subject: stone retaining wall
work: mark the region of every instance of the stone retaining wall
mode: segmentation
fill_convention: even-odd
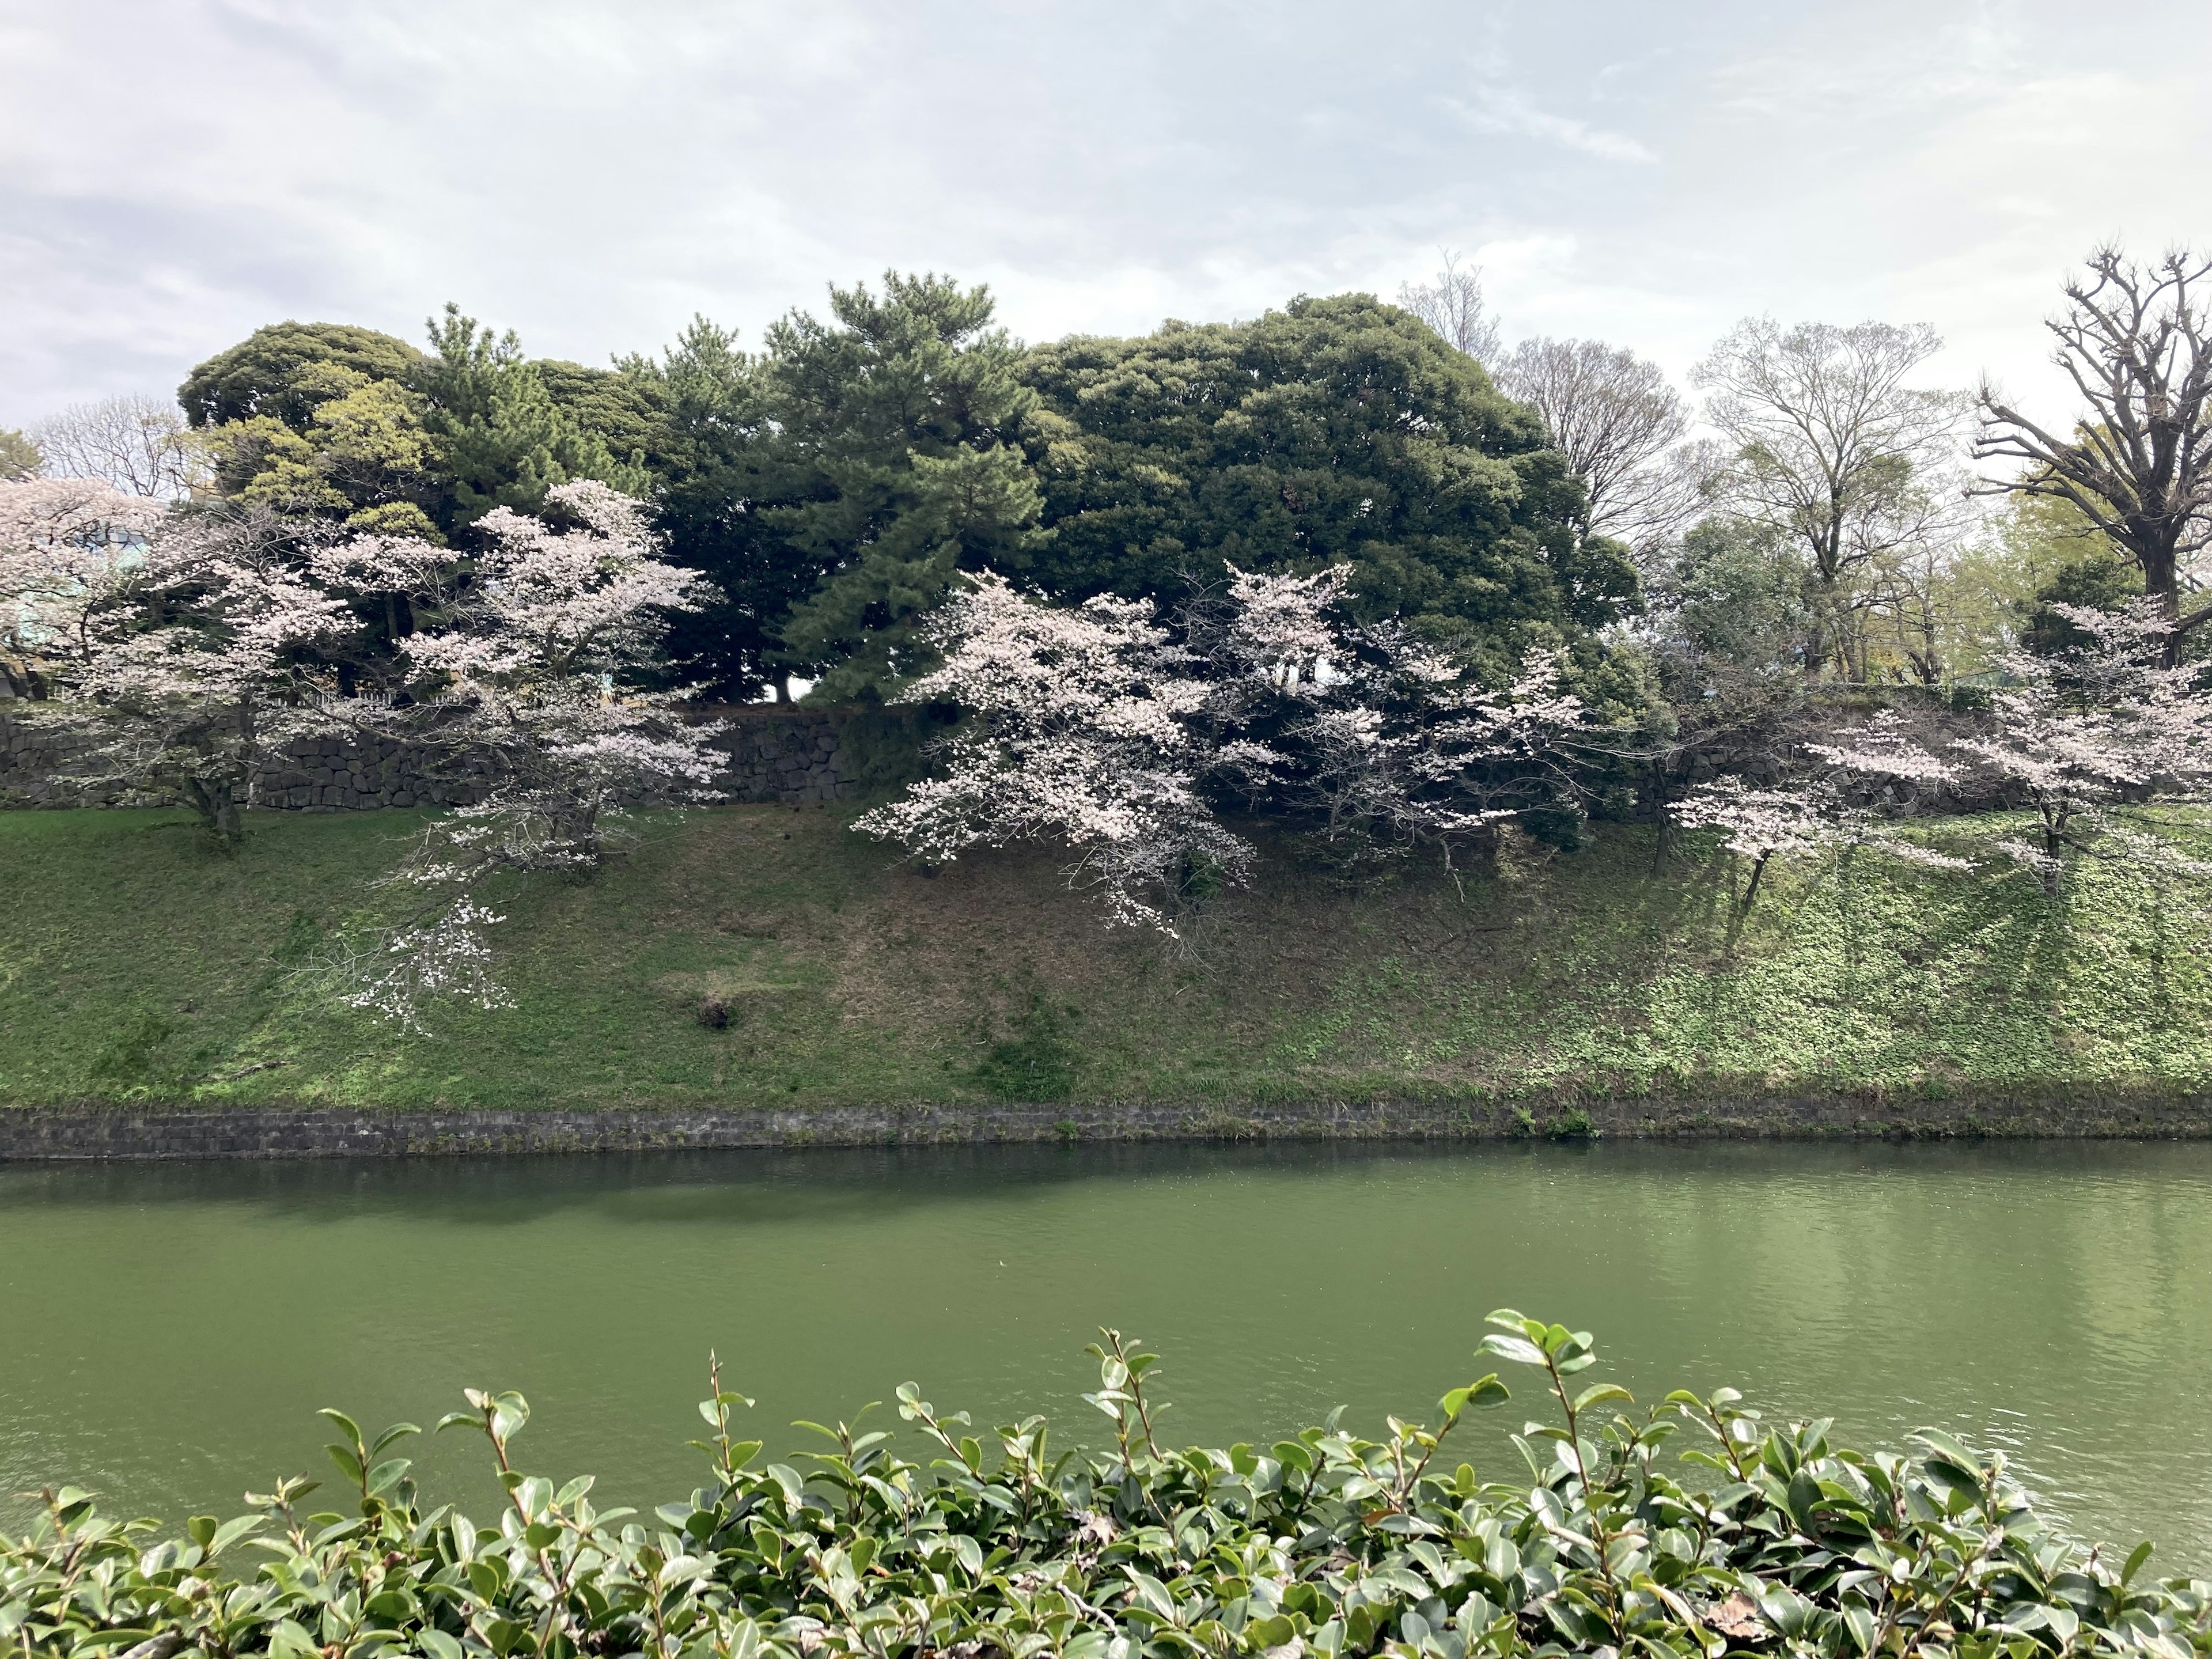
[[[0,1109],[0,1161],[380,1157],[1085,1142],[1303,1140],[1448,1142],[1576,1138],[1585,1129],[1607,1139],[2198,1139],[2212,1137],[2212,1099],[2193,1095],[2026,1091],[1947,1099],[1849,1095],[1723,1099],[1641,1097],[1531,1104],[1525,1113],[1498,1103],[1406,1102],[1278,1103],[1237,1105],[1064,1103],[660,1110],[418,1111],[88,1107],[75,1110]]]
[[[254,805],[322,811],[466,804],[483,798],[490,779],[483,767],[433,772],[420,755],[396,744],[328,738],[298,744],[281,764],[262,768],[253,781]],[[729,728],[714,740],[730,757],[729,767],[713,785],[729,800],[745,802],[811,803],[843,798],[854,787],[840,742],[842,712],[789,705],[743,705],[698,709],[699,718],[722,720]],[[137,805],[125,791],[83,789],[67,781],[71,763],[84,750],[33,719],[17,719],[0,702],[0,807]]]

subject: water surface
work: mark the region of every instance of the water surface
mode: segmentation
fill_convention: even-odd
[[[1080,1350],[1108,1323],[1165,1354],[1166,1431],[1184,1441],[1277,1438],[1345,1401],[1354,1427],[1420,1413],[1474,1373],[1482,1314],[1504,1304],[1595,1330],[1607,1376],[1654,1401],[1673,1386],[1738,1385],[1772,1415],[1832,1415],[1857,1444],[1893,1447],[1923,1423],[2006,1449],[2072,1526],[2100,1538],[2155,1537],[2163,1568],[2212,1567],[2212,1146],[1817,1146],[1725,1145],[1426,1152],[1364,1148],[1085,1147],[453,1161],[0,1167],[0,1506],[20,1522],[23,1492],[69,1478],[136,1513],[230,1512],[245,1489],[322,1462],[316,1406],[342,1405],[365,1422],[434,1421],[467,1385],[521,1389],[535,1407],[520,1462],[546,1474],[596,1473],[613,1499],[654,1503],[689,1489],[708,1349],[758,1405],[749,1431],[790,1449],[792,1418],[845,1415],[912,1377],[940,1409],[966,1408],[986,1425],[1042,1409],[1066,1435],[1095,1440],[1103,1423],[1075,1397],[1096,1381]],[[452,1434],[420,1454],[434,1486],[481,1506],[494,1494],[476,1443]],[[1498,1430],[1538,1402],[1526,1387],[1468,1445],[1485,1477],[1510,1478],[1519,1465]]]

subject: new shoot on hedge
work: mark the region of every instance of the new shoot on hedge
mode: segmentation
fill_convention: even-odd
[[[2118,1559],[2051,1531],[2003,1461],[1924,1429],[1904,1454],[1863,1454],[1832,1443],[1826,1421],[1769,1425],[1728,1388],[1639,1407],[1620,1385],[1578,1381],[1599,1359],[1591,1335],[1501,1309],[1477,1356],[1528,1373],[1544,1412],[1511,1437],[1508,1463],[1479,1474],[1462,1425],[1509,1401],[1495,1371],[1449,1389],[1426,1425],[1391,1419],[1376,1441],[1348,1431],[1341,1414],[1273,1444],[1167,1449],[1157,1439],[1158,1360],[1110,1330],[1096,1347],[1107,1449],[1054,1452],[1042,1417],[981,1431],[902,1384],[897,1411],[924,1446],[911,1460],[884,1431],[803,1424],[822,1449],[785,1462],[731,1426],[745,1401],[710,1363],[704,1485],[647,1515],[595,1507],[589,1477],[556,1485],[515,1460],[530,1407],[520,1395],[476,1389],[439,1427],[483,1435],[503,1498],[484,1521],[422,1498],[398,1446],[419,1430],[401,1423],[373,1437],[334,1411],[335,1498],[313,1509],[306,1478],[282,1481],[237,1520],[192,1517],[179,1535],[102,1516],[78,1488],[46,1492],[45,1516],[21,1539],[0,1539],[0,1642],[27,1655],[380,1659],[642,1655],[647,1659],[1184,1659],[1235,1655],[1459,1659],[1576,1654],[1701,1659],[1744,1652],[1811,1659],[2192,1658],[2212,1644],[2212,1583],[2147,1575],[2148,1543]]]

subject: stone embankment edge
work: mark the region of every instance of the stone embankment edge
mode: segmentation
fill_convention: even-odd
[[[0,1109],[0,1162],[449,1156],[1071,1142],[1297,1140],[1495,1141],[1532,1139],[2212,1139],[2212,1096],[2080,1097],[1900,1100],[1795,1098],[1719,1100],[1631,1098],[1528,1107],[1419,1102],[1216,1106],[1064,1104],[639,1110],[364,1110],[258,1108],[213,1109],[91,1106],[74,1109]]]

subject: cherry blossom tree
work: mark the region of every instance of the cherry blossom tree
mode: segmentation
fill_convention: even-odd
[[[343,601],[319,588],[303,574],[288,527],[263,514],[212,511],[168,515],[126,555],[88,558],[55,611],[68,625],[51,636],[58,696],[51,714],[86,745],[71,769],[81,784],[118,788],[140,799],[185,805],[220,842],[236,842],[254,775],[304,738],[331,729],[336,680],[328,665],[332,647],[355,627]]]
[[[1740,903],[1747,910],[1753,902],[1765,872],[1772,858],[1808,858],[1826,851],[1838,839],[1831,799],[1811,786],[1759,787],[1729,775],[1696,786],[1685,799],[1668,809],[1678,829],[1716,829],[1725,832],[1722,849],[1749,862],[1750,875]]]
[[[1755,899],[1765,871],[1772,859],[1810,859],[1849,848],[1863,848],[1921,866],[1954,872],[1973,868],[1972,861],[1908,839],[1889,819],[1853,801],[1871,778],[1894,777],[1924,782],[1953,781],[1960,771],[1924,751],[1893,711],[1885,711],[1835,743],[1806,745],[1826,769],[1783,783],[1758,787],[1735,776],[1722,776],[1698,786],[1671,811],[1678,828],[1723,830],[1723,849],[1750,862],[1750,875],[1740,902],[1748,911]]]
[[[943,775],[915,784],[902,799],[861,816],[854,827],[901,844],[923,860],[949,863],[970,848],[1040,841],[1072,851],[1071,883],[1100,893],[1112,922],[1176,932],[1170,912],[1194,884],[1241,883],[1254,860],[1249,843],[1220,826],[1201,793],[1202,779],[1222,758],[1199,730],[1208,690],[1156,619],[1152,604],[1101,596],[1073,611],[1052,607],[1016,592],[1001,575],[983,573],[941,607],[927,625],[943,664],[902,689],[897,702],[957,703],[969,718],[937,748]],[[1265,766],[1269,756],[1239,752],[1242,764]]]
[[[465,572],[450,550],[402,538],[362,537],[320,554],[317,572],[331,588],[353,596],[400,592],[434,625],[398,641],[404,684],[392,698],[354,698],[343,712],[350,720],[405,741],[440,766],[489,776],[488,793],[429,823],[395,878],[423,894],[423,909],[345,963],[353,1004],[413,1025],[427,1000],[453,994],[485,1007],[503,1006],[506,994],[491,978],[484,929],[500,920],[481,896],[486,882],[502,872],[590,869],[603,861],[611,828],[640,800],[705,800],[724,758],[712,744],[721,726],[684,720],[680,694],[639,690],[634,683],[653,659],[670,613],[696,607],[711,590],[700,574],[662,562],[640,504],[600,483],[581,480],[551,489],[539,517],[497,508],[477,523],[478,548]]]
[[[591,868],[603,858],[611,826],[634,802],[702,798],[722,761],[712,743],[720,726],[684,720],[677,694],[636,690],[671,613],[696,605],[708,591],[703,577],[662,562],[639,504],[595,482],[554,488],[540,517],[498,509],[481,520],[467,556],[406,537],[360,534],[344,541],[263,509],[168,508],[80,480],[0,484],[0,655],[11,689],[48,696],[44,712],[83,740],[76,775],[140,799],[188,804],[220,839],[235,840],[255,776],[307,738],[337,732],[386,737],[410,746],[430,769],[489,780],[484,796],[430,823],[394,879],[422,891],[423,907],[342,964],[349,1001],[409,1021],[426,999],[451,995],[500,1006],[483,930],[498,920],[480,890],[499,872]],[[372,684],[342,684],[341,666],[357,667],[358,615],[378,599],[402,600],[414,625]]]
[[[1178,630],[1163,625],[1151,604],[1103,598],[1067,611],[1020,593],[995,574],[975,578],[932,622],[943,665],[903,689],[903,701],[955,703],[969,718],[937,750],[943,772],[855,822],[859,830],[902,843],[916,857],[946,862],[971,848],[1037,841],[1072,850],[1071,881],[1103,892],[1110,921],[1177,933],[1176,915],[1195,894],[1248,880],[1255,853],[1217,817],[1217,800],[1237,797],[1310,816],[1330,838],[1359,831],[1450,849],[1559,788],[1565,772],[1553,750],[1557,734],[1582,722],[1581,705],[1559,690],[1559,664],[1540,654],[1505,691],[1483,692],[1443,657],[1395,629],[1353,628],[1336,609],[1350,573],[1340,567],[1307,576],[1255,575],[1231,568],[1226,586],[1186,610]]]
[[[2212,803],[2212,694],[2201,665],[2167,664],[2172,623],[2154,596],[2118,614],[2061,604],[2052,608],[2079,631],[2079,644],[2057,653],[2012,653],[2001,664],[2013,683],[1993,691],[1988,731],[1951,741],[1940,757],[1920,742],[1893,712],[1808,750],[1829,765],[1827,774],[1765,791],[1725,778],[1701,787],[1676,812],[1680,824],[1728,830],[1727,849],[1755,860],[1753,880],[1771,855],[1803,855],[1845,840],[1942,868],[1972,866],[1904,839],[1877,817],[1846,805],[1850,781],[1886,778],[1954,785],[1967,793],[2024,806],[2036,815],[2035,834],[1997,840],[1993,849],[2036,873],[2048,895],[2061,893],[2070,860],[2087,857],[2163,875],[2212,876],[2212,862],[2189,856],[2168,833],[2180,825],[2159,815],[2164,807]]]
[[[1208,623],[1200,606],[1186,630],[1190,650],[1202,660],[1212,690],[1208,706],[1224,738],[1220,769],[1245,778],[1251,797],[1316,820],[1325,840],[1365,834],[1400,846],[1437,845],[1451,869],[1456,848],[1493,842],[1497,825],[1533,807],[1571,802],[1578,794],[1581,752],[1597,734],[1579,700],[1562,690],[1562,659],[1542,649],[1528,653],[1515,681],[1500,690],[1480,686],[1451,659],[1393,624],[1348,625],[1338,607],[1352,573],[1340,566],[1306,577],[1255,575],[1231,566],[1220,615]]]
[[[117,585],[131,579],[131,568],[164,517],[165,503],[117,491],[99,480],[33,478],[0,482],[0,695],[29,701],[51,697],[58,668],[89,653],[87,620],[107,605]]]
[[[2069,857],[2087,856],[2172,874],[2212,874],[2212,865],[2185,856],[2160,830],[2160,805],[2204,802],[2212,786],[2212,700],[2201,665],[2168,665],[2172,623],[2154,595],[2118,614],[2063,605],[2051,607],[2080,631],[2080,643],[2053,656],[2016,651],[2003,664],[2017,684],[1992,693],[1992,731],[1953,745],[1993,791],[2022,801],[2038,815],[2039,832],[2033,840],[2006,839],[1997,849],[2039,875],[2047,893],[2060,892]]]

